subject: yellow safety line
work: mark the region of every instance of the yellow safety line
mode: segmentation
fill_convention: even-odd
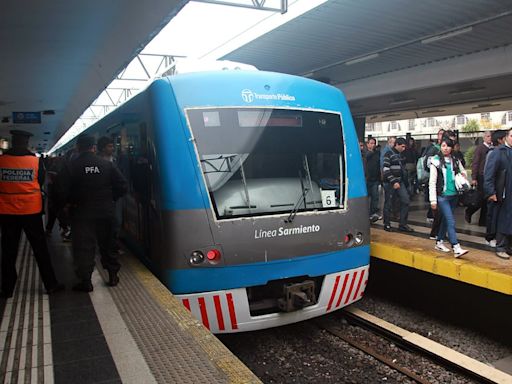
[[[371,256],[377,258],[434,274],[481,287],[509,295],[512,295],[512,274],[503,273],[499,268],[479,265],[467,260],[461,259],[457,259],[452,256],[440,255],[439,253],[421,248],[404,249],[399,246],[378,241],[371,241]]]
[[[129,267],[148,292],[155,300],[176,322],[184,332],[192,336],[193,338],[209,358],[211,362],[217,366],[227,377],[230,383],[262,383],[241,361],[195,318],[191,314],[182,304],[151,272],[134,257],[128,256],[123,261],[123,267]]]

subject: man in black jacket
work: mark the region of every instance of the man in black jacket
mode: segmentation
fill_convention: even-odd
[[[369,216],[372,223],[378,221],[381,217],[379,214],[379,188],[381,176],[380,165],[380,152],[376,148],[376,138],[369,138],[367,142],[367,150],[365,154],[366,160],[366,178],[369,201]]]
[[[115,255],[110,252],[112,228],[113,208],[113,202],[125,194],[127,190],[127,181],[114,164],[95,155],[94,150],[95,138],[82,133],[77,140],[78,156],[66,164],[62,172],[58,175],[56,189],[59,199],[65,203],[71,211],[73,236],[72,242],[75,271],[80,281],[73,289],[75,290],[89,292],[93,290],[91,278],[95,263],[95,243],[98,243],[102,264],[109,274],[109,286],[116,286],[119,280],[117,274],[121,266]]]
[[[390,223],[392,200],[393,195],[397,195],[400,202],[400,215],[399,230],[405,232],[413,232],[414,230],[408,226],[408,212],[410,200],[406,185],[406,173],[404,163],[404,158],[400,155],[406,149],[406,140],[403,138],[398,138],[395,143],[394,147],[384,155],[382,172],[383,174],[383,183],[385,192],[384,215],[384,230],[391,231]]]

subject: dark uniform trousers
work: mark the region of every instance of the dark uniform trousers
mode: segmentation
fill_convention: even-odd
[[[1,230],[2,268],[2,280],[1,284],[3,293],[9,294],[13,292],[16,284],[17,279],[16,262],[21,234],[22,229],[24,231],[31,246],[37,263],[42,280],[46,289],[52,289],[58,284],[52,266],[45,235],[42,218],[42,214],[32,214],[30,215],[0,215]]]
[[[79,279],[83,281],[90,281],[95,264],[95,257],[96,241],[97,241],[103,268],[109,271],[118,272],[121,266],[115,254],[111,253],[112,237],[112,217],[91,218],[79,217],[72,218],[72,230],[73,228],[72,241],[73,252],[75,267],[75,271]]]

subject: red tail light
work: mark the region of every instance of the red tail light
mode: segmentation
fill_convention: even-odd
[[[216,249],[212,249],[207,252],[207,258],[208,260],[213,262],[215,261],[219,261],[221,257],[221,255],[220,251]]]

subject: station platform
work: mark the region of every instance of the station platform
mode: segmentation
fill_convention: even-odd
[[[105,283],[107,276],[101,269],[93,274],[94,292],[81,293],[70,290],[74,282],[71,260],[71,243],[64,243],[54,234],[55,241],[48,241],[58,279],[66,285],[66,291],[46,296],[29,244],[23,236],[18,256],[18,280],[13,298],[0,300],[1,317],[0,334],[1,361],[0,366],[0,383],[75,383],[260,383],[259,379],[198,321],[194,319],[181,303],[137,260],[127,252],[122,256],[119,286],[109,288]]]
[[[371,257],[448,278],[464,283],[502,293],[506,295],[512,295],[512,259],[506,260],[497,257],[493,248],[486,244],[485,237],[485,227],[478,225],[480,210],[474,214],[470,224],[465,219],[465,207],[456,207],[454,212],[457,236],[461,245],[470,252],[458,259],[454,258],[453,254],[440,252],[434,249],[435,241],[429,238],[431,226],[427,219],[427,210],[429,205],[424,198],[424,193],[412,195],[409,210],[408,224],[416,231],[408,235],[397,230],[398,222],[392,218],[391,223],[394,232],[384,232],[382,220],[371,226]],[[380,200],[382,213],[384,198],[381,192]]]

